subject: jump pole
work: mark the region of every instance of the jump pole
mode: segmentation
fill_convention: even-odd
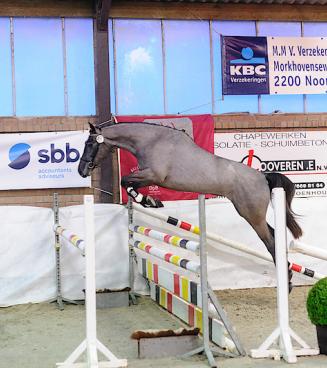
[[[316,258],[324,260],[327,260],[327,252],[326,250],[311,246],[298,241],[292,241],[290,244],[290,250],[297,252]]]
[[[133,203],[133,208],[137,211],[148,216],[156,218],[166,223],[197,235],[199,235],[200,231],[199,227],[178,219],[141,206],[139,204]],[[209,232],[208,231],[206,237],[212,241],[228,246],[238,251],[249,254],[256,257],[269,262],[273,263],[272,257],[270,255],[258,252],[239,242],[228,239],[216,234]],[[318,280],[326,277],[327,275],[322,274],[315,271],[294,263],[290,263],[289,268],[295,272],[301,273],[307,276]],[[216,247],[216,244],[213,243],[213,246]]]
[[[144,214],[149,216],[154,217],[162,221],[186,231],[193,233],[193,234],[200,235],[200,231],[199,227],[180,220],[176,218],[158,212],[148,208],[145,208],[140,205],[136,203],[133,203],[133,208],[137,211]],[[267,261],[273,262],[271,256],[267,254],[262,254],[256,251],[251,249],[243,244],[239,242],[230,240],[216,234],[207,231],[206,238],[211,240],[228,246],[232,248],[252,255]]]
[[[96,295],[95,272],[95,241],[94,218],[94,199],[93,195],[84,195],[84,214],[85,238],[86,284],[85,300],[86,312],[86,338],[70,355],[63,363],[57,363],[57,366],[65,368],[112,368],[127,367],[127,359],[119,359],[97,339],[96,332]],[[81,363],[76,363],[76,361],[84,352],[86,350],[87,362]],[[97,353],[98,349],[109,361],[99,362]]]
[[[251,356],[254,358],[264,358],[271,357],[275,359],[283,358],[288,363],[297,363],[297,356],[319,355],[319,349],[312,349],[290,328],[289,323],[288,280],[286,226],[286,208],[285,191],[281,188],[274,188],[272,192],[272,201],[274,210],[275,230],[276,273],[277,277],[277,300],[278,326],[266,340],[261,345],[258,349],[251,350]],[[292,337],[300,346],[300,348],[294,348],[292,344]],[[269,349],[275,342],[278,348],[273,349]]]

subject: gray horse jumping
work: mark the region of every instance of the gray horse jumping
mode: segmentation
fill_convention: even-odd
[[[295,190],[294,184],[285,176],[279,173],[263,173],[237,162],[214,155],[197,146],[185,132],[174,128],[147,123],[104,123],[97,126],[90,124],[90,134],[85,144],[85,148],[79,164],[78,173],[83,177],[89,176],[94,168],[108,155],[109,150],[116,147],[126,149],[138,159],[139,171],[122,178],[121,183],[130,195],[144,206],[153,207],[158,207],[162,206],[161,202],[150,197],[145,197],[137,192],[138,188],[155,184],[169,189],[218,195],[227,197],[233,204],[238,213],[250,224],[264,244],[275,262],[274,230],[266,221],[266,214],[271,195],[272,188],[281,187],[285,189],[287,206],[286,211],[287,226],[295,238],[299,238],[303,233],[295,218],[290,206]],[[289,270],[289,279],[293,274]]]

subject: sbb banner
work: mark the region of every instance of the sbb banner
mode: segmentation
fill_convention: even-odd
[[[71,131],[67,132],[50,132],[34,133],[0,134],[0,173],[1,177],[0,184],[0,190],[21,189],[82,187],[90,186],[91,182],[90,178],[83,179],[78,173],[77,169],[80,157],[83,151],[85,142],[88,136],[88,131]]]
[[[280,94],[327,94],[327,79],[326,75],[327,69],[327,38],[321,37],[255,37],[233,36],[222,36],[222,71],[223,95],[269,94],[273,95]]]
[[[230,159],[240,162],[253,168],[265,172],[279,172],[289,177],[296,184],[296,197],[327,196],[327,131],[283,131],[279,132],[273,131],[267,131],[265,132],[253,132],[219,133],[215,133],[215,154]]]
[[[121,116],[117,117],[117,122],[144,122],[167,126],[185,131],[194,141],[198,145],[204,149],[212,153],[214,152],[213,144],[214,136],[214,122],[211,115],[171,116],[164,115],[166,116],[147,117],[143,116]],[[150,195],[162,201],[173,200],[183,200],[196,199],[198,195],[192,192],[178,192],[154,185],[138,190],[145,195]],[[130,153],[122,149],[120,151],[120,177],[128,175],[138,170],[138,164],[136,158]],[[121,190],[121,198],[123,203],[127,203],[127,194],[125,190]],[[201,165],[201,162],[195,162],[194,165]]]

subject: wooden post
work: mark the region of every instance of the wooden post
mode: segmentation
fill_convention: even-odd
[[[108,16],[111,4],[111,0],[97,0],[96,5],[96,20],[94,28],[95,60],[95,77],[96,103],[97,113],[99,122],[108,121],[111,117],[110,92],[109,54],[108,21]],[[118,172],[118,159],[117,152],[109,154],[107,158],[102,162],[100,167],[101,171],[100,178],[100,188],[108,192],[114,193],[112,196],[102,191],[100,196],[101,202],[110,203],[119,203],[119,186],[117,180],[113,180]]]

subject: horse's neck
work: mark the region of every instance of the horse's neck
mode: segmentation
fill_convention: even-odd
[[[106,128],[104,136],[108,139],[110,145],[128,150],[130,152],[135,155],[137,154],[137,150],[142,146],[140,145],[146,145],[146,137],[147,135],[146,128],[142,126],[138,126],[135,130],[133,126],[125,126],[128,124],[116,124]]]

